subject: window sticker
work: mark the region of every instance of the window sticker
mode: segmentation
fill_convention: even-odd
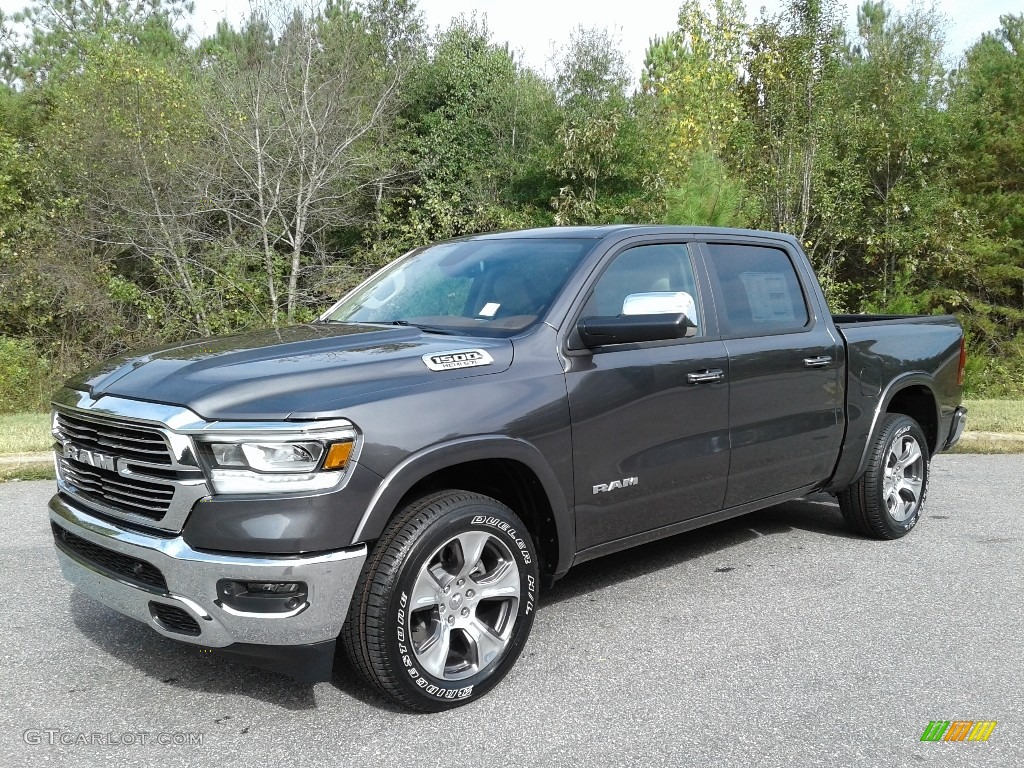
[[[750,306],[753,322],[796,321],[793,305],[785,275],[773,272],[744,272],[739,275],[746,291]]]

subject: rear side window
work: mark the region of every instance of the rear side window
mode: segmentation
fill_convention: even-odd
[[[707,244],[709,268],[718,287],[720,299],[718,303],[720,327],[723,335],[768,335],[798,330],[806,326],[809,317],[804,297],[793,265],[784,251],[769,247],[722,244]]]

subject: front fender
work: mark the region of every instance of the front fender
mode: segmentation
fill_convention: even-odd
[[[435,473],[461,463],[493,459],[517,461],[527,467],[538,478],[551,509],[558,537],[558,553],[553,576],[561,576],[570,567],[575,551],[575,528],[572,510],[566,502],[561,486],[543,454],[532,443],[506,436],[472,436],[435,444],[408,456],[387,474],[369,503],[355,531],[352,543],[363,543],[379,538],[391,517],[405,496],[417,483]]]

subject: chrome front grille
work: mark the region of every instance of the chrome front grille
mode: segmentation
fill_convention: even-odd
[[[61,456],[59,460],[62,477],[89,501],[129,514],[139,515],[158,521],[162,519],[168,510],[174,495],[174,485],[145,480],[135,475],[122,475],[117,472],[95,467]]]
[[[170,532],[180,532],[194,504],[210,494],[206,480],[195,459],[191,439],[163,426],[147,421],[134,422],[132,415],[119,413],[109,408],[96,415],[84,409],[64,406],[57,409],[54,418],[54,435],[58,441],[57,450],[58,484],[61,492],[98,513]]]
[[[81,448],[106,454],[112,454],[126,459],[153,464],[172,466],[172,459],[167,444],[161,433],[157,430],[117,423],[87,420],[64,412],[57,412],[55,426],[64,438]]]

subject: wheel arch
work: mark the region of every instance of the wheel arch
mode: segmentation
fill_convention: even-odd
[[[914,383],[904,387],[893,394],[886,405],[885,412],[902,414],[913,418],[920,426],[928,442],[929,455],[933,455],[938,447],[939,421],[938,400],[930,387],[922,383]]]
[[[925,434],[929,449],[929,455],[934,455],[937,444],[940,420],[938,400],[934,391],[934,379],[926,374],[915,371],[896,378],[886,387],[879,399],[857,469],[853,475],[854,479],[859,478],[866,469],[873,440],[883,423],[885,414],[892,413],[899,413],[909,416],[918,422]]]
[[[453,488],[480,493],[494,498],[511,508],[529,528],[541,559],[542,577],[548,583],[564,574],[571,564],[575,550],[574,525],[571,512],[563,497],[561,486],[543,455],[533,444],[513,438],[496,437],[466,438],[435,445],[409,456],[387,474],[368,506],[354,534],[353,544],[377,540],[392,517],[410,501],[436,490]]]

